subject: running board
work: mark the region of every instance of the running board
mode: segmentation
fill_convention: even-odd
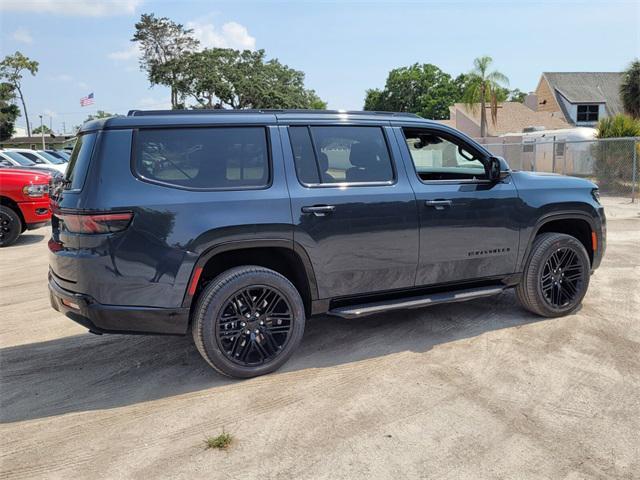
[[[492,296],[500,293],[506,288],[502,286],[491,286],[469,289],[438,293],[397,299],[386,301],[334,308],[328,311],[327,314],[349,319],[362,317],[368,315],[396,310],[418,308],[438,304],[460,302],[483,297]]]

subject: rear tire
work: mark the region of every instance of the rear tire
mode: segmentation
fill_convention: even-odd
[[[555,233],[543,233],[534,240],[529,259],[521,282],[516,289],[516,294],[522,306],[533,313],[546,317],[558,317],[571,313],[579,306],[587,291],[590,277],[590,261],[587,251],[581,242],[570,235]]]
[[[305,325],[305,309],[299,293],[289,280],[275,271],[258,266],[242,266],[225,271],[208,284],[200,296],[194,311],[192,334],[197,350],[212,368],[225,375],[238,378],[249,378],[273,372],[282,366],[291,356],[301,341]]]
[[[14,243],[19,236],[23,229],[22,222],[19,215],[12,209],[4,205],[0,205],[0,247],[5,247]]]

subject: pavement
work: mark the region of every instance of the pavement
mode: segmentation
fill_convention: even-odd
[[[376,479],[380,478],[497,479],[640,479],[640,208],[626,199],[604,198],[608,220],[608,249],[601,268],[595,273],[582,307],[570,316],[548,320],[523,311],[512,292],[468,302],[350,320],[322,316],[309,321],[301,347],[284,368],[272,375],[241,381],[223,378],[205,364],[188,337],[93,335],[50,308],[47,291],[47,228],[25,233],[13,247],[0,249],[0,478],[95,479],[148,478],[195,479]],[[228,450],[206,450],[204,440],[225,431],[234,437]]]

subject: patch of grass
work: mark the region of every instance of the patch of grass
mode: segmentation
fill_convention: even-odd
[[[205,441],[206,449],[215,449],[226,450],[231,444],[233,440],[233,436],[229,433],[225,432],[224,431],[220,435],[213,437],[208,437]]]

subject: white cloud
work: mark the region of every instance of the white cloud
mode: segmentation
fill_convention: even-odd
[[[136,107],[140,109],[155,110],[167,110],[171,109],[171,101],[164,99],[157,99],[153,97],[144,97],[137,102]]]
[[[50,75],[49,78],[50,80],[59,82],[70,83],[74,82],[76,86],[82,89],[88,89],[89,87],[86,82],[80,81],[75,81],[74,77],[70,75],[66,74],[58,74],[56,75]]]
[[[14,33],[13,31],[12,38],[16,41],[22,43],[28,44],[32,44],[33,42],[33,38],[27,29],[23,27],[19,27]]]
[[[202,21],[192,21],[186,23],[186,29],[193,29],[193,36],[199,40],[203,48],[210,48],[214,47],[223,48],[231,48],[243,50],[245,49],[254,50],[256,45],[256,39],[250,35],[246,27],[236,22],[225,22],[219,30],[213,24]]]
[[[22,12],[43,13],[70,16],[86,16],[95,17],[116,15],[123,14],[134,14],[137,8],[142,4],[142,0],[3,0],[0,4],[0,10]]]
[[[112,52],[107,55],[111,60],[125,61],[139,58],[140,54],[140,49],[138,43],[132,43],[127,47],[121,50]]]

